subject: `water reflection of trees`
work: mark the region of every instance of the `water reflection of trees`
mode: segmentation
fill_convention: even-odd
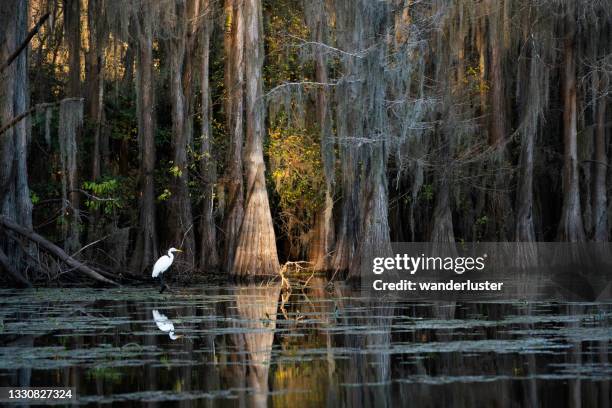
[[[230,319],[227,334],[218,340],[216,352],[221,376],[224,383],[224,388],[229,388],[237,391],[240,406],[267,406],[269,387],[268,381],[273,341],[276,327],[276,320],[280,288],[280,283],[271,283],[266,285],[252,284],[245,284],[238,286],[232,291],[229,302],[225,302],[223,314]]]

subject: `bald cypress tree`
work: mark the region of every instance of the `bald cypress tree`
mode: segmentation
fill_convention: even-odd
[[[231,274],[238,277],[244,277],[260,275],[277,275],[280,269],[277,252],[275,232],[273,227],[265,177],[265,166],[263,154],[263,142],[265,131],[263,89],[263,21],[261,0],[244,0],[245,40],[245,106],[246,138],[244,162],[245,168],[245,208]]]

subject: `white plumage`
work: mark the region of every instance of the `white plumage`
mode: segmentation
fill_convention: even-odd
[[[168,319],[166,315],[160,313],[158,310],[154,309],[152,312],[154,320],[158,328],[169,335],[170,339],[175,340],[182,336],[174,334],[174,326],[172,321]]]
[[[162,274],[172,265],[174,258],[173,252],[183,252],[175,248],[170,248],[167,255],[161,256],[156,262],[153,267],[152,276],[154,278],[156,278]]]

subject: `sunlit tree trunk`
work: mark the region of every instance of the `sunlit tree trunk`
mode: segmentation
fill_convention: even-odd
[[[563,142],[564,148],[563,157],[564,161],[563,176],[563,205],[558,232],[559,240],[572,242],[583,241],[585,236],[582,217],[580,197],[577,140],[576,76],[575,40],[576,42],[575,11],[573,2],[567,2],[567,9],[564,23],[565,31],[563,45],[563,73],[562,77],[563,115]]]
[[[263,154],[263,143],[265,128],[264,118],[263,79],[262,73],[263,63],[263,22],[261,0],[245,0],[244,5],[245,33],[245,113],[246,117],[245,172],[245,190],[246,196],[244,218],[241,225],[237,247],[231,274],[240,277],[263,275],[276,275],[279,271],[279,264],[276,246],[276,242],[265,179],[265,166]]]
[[[219,262],[216,244],[216,229],[213,209],[214,191],[216,180],[216,164],[211,147],[212,139],[210,120],[211,120],[210,109],[209,63],[210,51],[210,40],[212,20],[209,16],[212,12],[209,0],[203,0],[202,11],[206,16],[203,23],[201,38],[201,47],[202,55],[200,80],[201,84],[201,169],[203,180],[203,201],[201,227],[201,249],[200,268],[205,270],[217,267]]]
[[[181,260],[188,266],[193,266],[195,259],[195,246],[191,203],[188,185],[189,177],[188,159],[187,155],[188,145],[186,126],[188,108],[185,97],[182,78],[185,63],[187,24],[187,13],[185,0],[175,0],[174,6],[176,14],[172,40],[169,41],[170,86],[172,113],[172,159],[170,192],[169,209],[169,217],[170,245],[182,248],[185,253]]]
[[[225,34],[224,43],[226,58],[224,83],[226,94],[225,112],[226,116],[226,125],[229,135],[229,142],[226,172],[224,177],[227,188],[227,202],[228,206],[224,226],[224,267],[229,272],[232,268],[238,239],[239,231],[244,215],[243,158],[244,133],[243,129],[244,91],[244,27],[243,0],[225,0]]]

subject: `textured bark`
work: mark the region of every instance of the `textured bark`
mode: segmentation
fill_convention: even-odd
[[[180,246],[185,253],[181,260],[189,267],[195,265],[195,247],[192,212],[188,185],[189,173],[187,158],[188,141],[186,127],[186,122],[188,111],[186,104],[182,78],[185,60],[187,27],[187,13],[185,0],[175,0],[175,25],[173,34],[174,38],[169,42],[170,68],[170,82],[172,113],[172,131],[173,163],[174,171],[172,176],[173,180],[170,187],[171,195],[169,202],[169,228],[171,244],[168,245]]]
[[[0,247],[0,270],[4,269],[3,270],[16,282],[18,286],[25,287],[32,287],[31,283],[16,269],[15,269],[6,255]]]
[[[212,19],[208,16],[211,12],[209,9],[210,5],[208,0],[204,0],[202,9],[208,15],[204,20],[201,37],[201,45],[202,54],[200,79],[201,83],[201,162],[203,201],[201,227],[201,237],[200,268],[205,270],[217,268],[219,262],[216,244],[216,229],[214,215],[214,189],[216,181],[216,164],[211,147],[212,138],[210,120],[211,121],[209,71],[210,41]]]
[[[244,95],[244,27],[243,0],[226,0],[225,5],[226,20],[224,45],[226,54],[225,77],[226,101],[226,126],[230,137],[225,179],[227,190],[227,199],[228,207],[224,225],[225,238],[224,243],[224,266],[227,271],[231,271],[238,240],[239,232],[244,216],[243,158],[242,160],[244,137],[243,125]]]
[[[536,240],[533,216],[533,184],[535,132],[526,132],[521,141],[520,172],[517,200],[518,206],[515,233],[515,240],[519,242],[531,242]]]
[[[27,228],[32,228],[32,207],[28,184],[27,161],[28,145],[30,126],[28,117],[14,123],[12,119],[28,113],[29,97],[29,84],[27,72],[27,51],[22,51],[13,59],[13,63],[7,66],[0,74],[0,121],[1,125],[10,124],[0,139],[0,213],[6,216]],[[11,55],[26,39],[28,19],[28,1],[20,0],[11,4],[4,2],[0,6],[0,61],[7,61]],[[13,267],[18,267],[22,258],[20,248],[7,242],[3,247]]]
[[[87,81],[87,97],[88,113],[94,139],[91,163],[92,167],[91,172],[92,180],[97,181],[101,175],[101,139],[103,112],[104,86],[104,53],[106,42],[105,28],[102,23],[105,17],[103,4],[102,0],[88,0],[89,49],[86,55]]]
[[[593,229],[594,233],[593,240],[605,242],[608,241],[608,225],[607,202],[607,173],[608,165],[605,121],[606,117],[606,109],[607,101],[605,97],[600,97],[597,103],[596,122],[594,148],[593,203]]]
[[[512,207],[510,202],[508,177],[503,168],[509,166],[506,142],[507,135],[506,112],[505,93],[504,89],[505,77],[503,73],[503,39],[504,15],[503,11],[506,0],[486,0],[485,5],[488,15],[489,76],[490,91],[489,96],[490,113],[489,118],[489,142],[495,149],[492,164],[502,169],[494,177],[492,189],[489,198],[493,221],[490,225],[494,230],[490,232],[491,237],[503,241],[508,239],[512,216]]]
[[[83,124],[83,100],[78,98],[69,98],[61,101],[60,106],[58,138],[59,136],[60,157],[62,168],[62,211],[64,218],[64,249],[70,253],[74,253],[80,249],[80,216],[78,192],[80,188],[78,180],[78,135],[80,134]]]
[[[380,37],[389,16],[389,10],[386,3],[361,1],[356,4],[352,1],[337,0],[339,48],[355,53],[368,52],[359,58],[348,56],[343,58],[342,66],[345,77],[350,79],[337,88],[337,131],[342,173],[342,199],[341,216],[332,268],[341,271],[347,271],[350,278],[358,278],[363,264],[374,254],[381,256],[391,252],[388,220],[387,137],[389,132],[385,104],[386,88],[384,78],[386,58],[386,41]]]
[[[558,232],[558,240],[572,242],[583,241],[585,236],[582,217],[580,197],[577,140],[576,73],[575,39],[576,34],[574,4],[568,1],[565,22],[565,35],[563,49],[563,74],[562,78],[563,112],[563,141],[564,149],[563,158],[564,162],[563,175],[563,205]]]
[[[81,34],[80,13],[81,9],[80,0],[63,0],[64,12],[64,35],[68,47],[69,59],[69,72],[67,88],[67,96],[72,97],[77,97],[81,96],[81,81],[80,77],[81,73],[80,55],[81,49]]]
[[[490,107],[491,111],[490,122],[490,141],[491,145],[496,146],[504,142],[506,137],[506,119],[505,106],[504,83],[504,77],[502,69],[502,43],[501,33],[502,23],[501,10],[506,0],[485,0],[486,7],[489,14],[489,31],[488,40],[490,56],[489,66],[490,100]]]
[[[154,128],[154,90],[152,46],[153,39],[151,15],[144,9],[142,15],[138,16],[137,46],[137,75],[136,86],[140,157],[140,172],[142,191],[140,198],[139,221],[139,234],[135,254],[137,258],[133,260],[133,269],[139,272],[144,271],[155,259],[159,255],[158,246],[158,240],[156,231],[154,173],[156,161],[156,156]]]
[[[277,275],[280,267],[277,254],[275,232],[273,226],[265,180],[265,166],[263,154],[264,124],[263,78],[262,74],[263,60],[263,24],[261,0],[245,0],[244,5],[245,29],[245,63],[246,134],[245,157],[246,201],[244,218],[241,227],[233,265],[231,271],[232,275],[239,277]]]
[[[309,258],[315,270],[328,270],[330,266],[330,256],[333,250],[334,238],[333,212],[334,170],[334,144],[331,133],[331,126],[329,118],[328,97],[328,89],[324,86],[320,86],[317,91],[316,102],[316,118],[320,133],[320,139],[321,155],[325,180],[325,200],[323,208],[316,215],[313,240],[311,244]],[[327,23],[326,12],[323,1],[319,1],[312,5],[318,7],[314,24],[313,40],[323,45],[326,41],[325,31]],[[328,84],[327,59],[322,49],[318,47],[315,52],[315,80],[320,84]]]
[[[446,169],[442,169],[438,176],[434,210],[433,217],[433,226],[430,241],[438,243],[451,243],[455,241],[451,209],[450,204],[450,184],[449,180],[450,176]],[[450,158],[448,141],[444,134],[440,134],[438,138],[440,140],[439,147],[442,157],[442,163],[448,163]]]
[[[66,129],[62,132],[62,120],[60,120],[60,132],[65,134],[59,138],[64,141],[66,146],[70,151],[74,146],[74,163],[71,151],[65,152],[64,156],[67,173],[63,175],[66,183],[70,207],[68,211],[70,220],[66,232],[65,249],[69,252],[76,252],[80,247],[79,229],[80,215],[80,198],[78,190],[80,177],[78,165],[76,161],[76,153],[81,143],[82,121],[82,105],[81,107],[80,118],[74,117],[75,121],[69,120],[74,125],[72,129]],[[69,57],[68,63],[69,67],[68,82],[66,88],[67,97],[77,98],[81,97],[81,63],[80,59],[81,47],[81,30],[80,15],[81,9],[80,0],[63,0],[64,12],[64,37],[67,45]],[[77,109],[75,103],[66,101],[60,108],[60,117],[63,110],[66,115],[78,114],[71,109]]]

